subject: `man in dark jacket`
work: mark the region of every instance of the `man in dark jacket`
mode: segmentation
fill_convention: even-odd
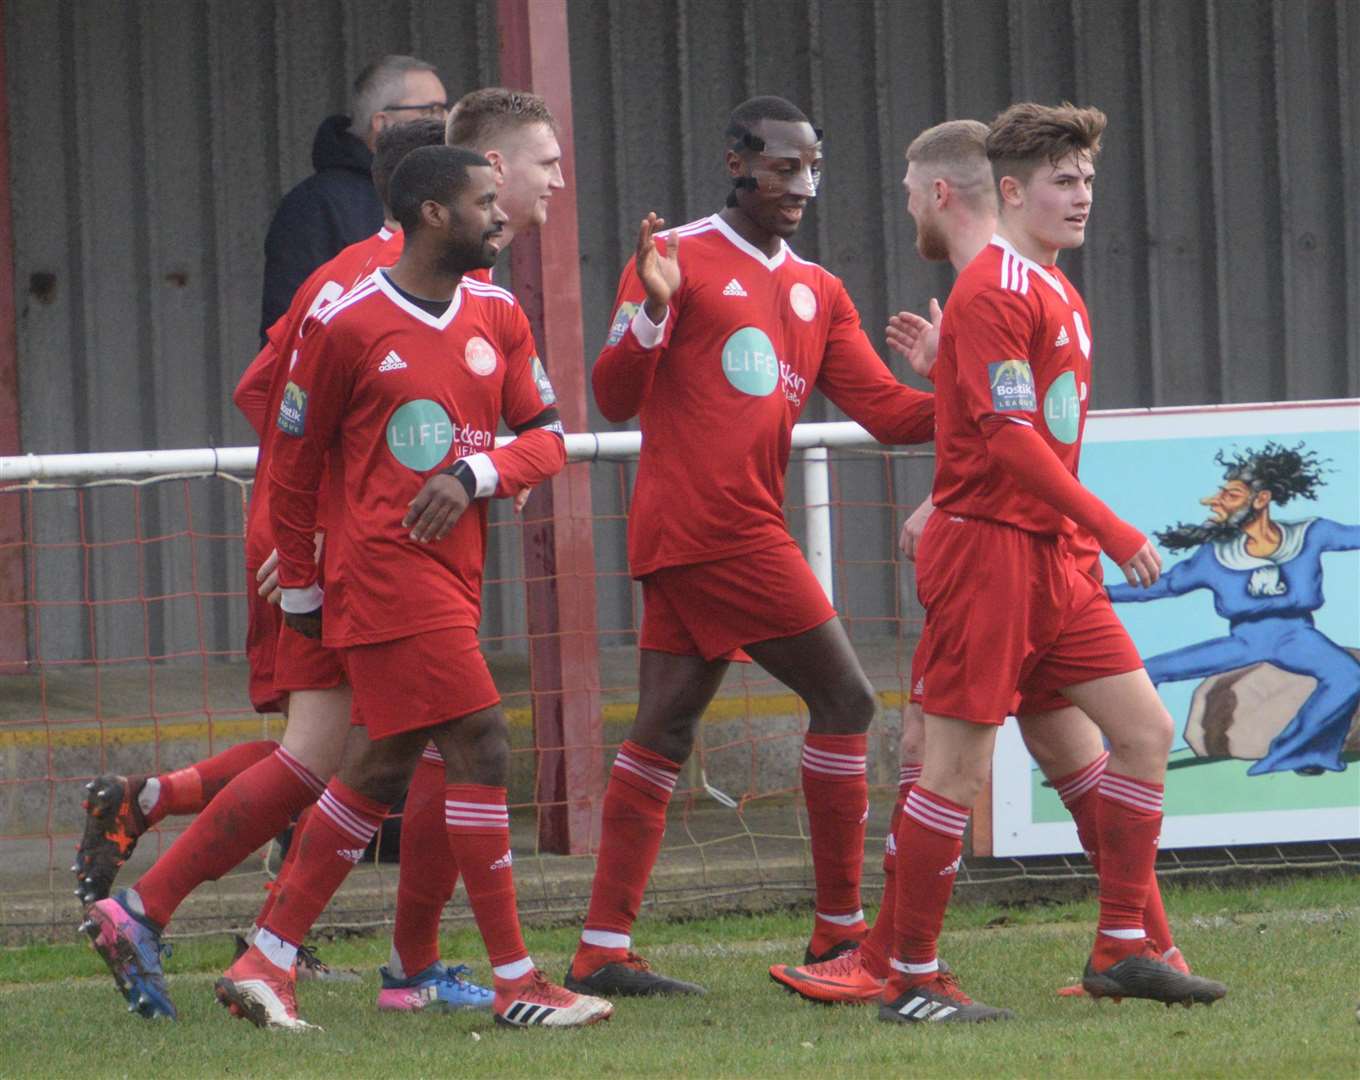
[[[350,116],[334,115],[326,118],[317,130],[312,150],[313,174],[288,191],[275,214],[266,237],[261,336],[287,309],[296,290],[309,274],[345,247],[375,233],[383,225],[384,213],[370,177],[373,144],[384,127],[426,117],[443,118],[448,108],[446,91],[433,66],[412,56],[387,55],[364,68],[354,83]]]

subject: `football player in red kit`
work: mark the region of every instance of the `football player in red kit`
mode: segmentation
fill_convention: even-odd
[[[1083,487],[1075,476],[1088,400],[1092,330],[1084,302],[1056,265],[1057,252],[1082,244],[1092,203],[1094,165],[1106,119],[1099,110],[1024,104],[1010,107],[992,124],[985,144],[1002,200],[997,235],[962,271],[943,314],[935,371],[938,418],[934,513],[926,524],[918,559],[918,591],[927,616],[919,651],[926,738],[921,774],[906,798],[896,836],[897,892],[891,972],[880,1002],[880,1019],[895,1022],[975,1022],[1010,1018],[1011,1012],[972,1001],[937,957],[937,941],[960,857],[962,833],[989,767],[995,732],[1016,698],[1042,701],[1055,690],[1097,723],[1112,747],[1097,780],[1095,818],[1100,889],[1100,924],[1082,984],[1091,995],[1209,1003],[1225,993],[1223,985],[1176,969],[1146,937],[1144,915],[1155,860],[1171,722],[1097,580],[1078,566],[1070,541],[1073,522],[1091,535],[1134,585],[1155,582],[1161,562],[1147,539]]]
[[[367,743],[349,752],[297,841],[301,850],[253,944],[217,983],[219,1001],[259,1026],[302,1028],[294,993],[296,947],[361,855],[390,806],[405,790],[429,739],[436,741],[446,761],[446,840],[462,875],[493,966],[498,1021],[519,1026],[578,1026],[609,1017],[610,1004],[554,986],[534,967],[520,933],[511,866],[505,787],[509,749],[505,719],[477,639],[489,496],[508,497],[555,474],[565,462],[561,425],[524,316],[510,292],[465,278],[467,272],[493,264],[506,217],[496,204],[496,182],[488,159],[462,148],[426,147],[408,154],[391,180],[392,209],[406,236],[402,257],[390,271],[378,270],[304,327],[299,357],[279,410],[279,440],[268,479],[285,618],[294,630],[341,650]],[[317,494],[329,450],[336,512],[328,539],[324,590],[313,557]],[[495,429],[501,418],[520,437],[496,450]]]
[[[927,442],[933,434],[933,398],[898,383],[870,345],[841,281],[788,247],[820,180],[822,139],[801,111],[780,97],[759,97],[730,114],[726,167],[734,189],[723,211],[659,236],[663,223],[652,213],[641,225],[635,257],[623,271],[608,340],[593,370],[594,391],[603,415],[616,421],[639,415],[644,440],[629,518],[629,562],[644,596],[638,715],[613,764],[605,799],[597,871],[582,937],[565,982],[573,989],[610,994],[697,993],[701,987],[655,973],[632,948],[631,929],[663,836],[666,807],[700,720],[732,660],[753,659],[803,697],[812,718],[802,751],[802,780],[809,816],[818,910],[807,957],[815,960],[855,946],[866,930],[859,894],[867,813],[866,732],[875,712],[875,695],[827,598],[790,535],[781,508],[792,430],[815,387],[885,443]]]
[[[986,152],[987,125],[970,119],[941,123],[921,133],[908,147],[904,183],[908,211],[916,225],[918,253],[927,260],[950,262],[959,272],[991,242],[997,227],[996,187]],[[819,1002],[877,1002],[889,972],[897,896],[895,835],[905,801],[920,774],[924,737],[918,672],[913,676],[910,700],[904,708],[898,797],[894,805],[883,863],[885,882],[878,916],[860,950],[820,964],[772,966],[770,976],[796,993]],[[1095,816],[1098,784],[1107,756],[1098,728],[1055,690],[1022,699],[1014,710],[1025,745],[1072,814],[1083,848],[1094,862],[1098,859]],[[931,322],[904,311],[890,319],[888,341],[923,377],[931,376],[941,312],[932,300]],[[1144,915],[1145,928],[1168,962],[1189,970],[1174,942],[1154,873]],[[1068,541],[1078,567],[1100,579],[1100,549],[1085,531],[1076,526]],[[933,508],[928,498],[903,527],[901,545],[905,558],[915,561],[920,533]],[[1079,985],[1060,989],[1065,996],[1084,993]]]

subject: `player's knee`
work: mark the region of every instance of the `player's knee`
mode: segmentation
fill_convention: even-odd
[[[866,679],[858,679],[842,685],[835,691],[808,703],[811,714],[811,730],[825,734],[861,734],[867,731],[872,723],[877,710],[877,699],[872,686]]]
[[[344,779],[350,787],[374,801],[391,805],[401,798],[409,784],[412,763],[385,758],[370,757],[357,763]]]
[[[1106,733],[1113,756],[1140,766],[1164,764],[1169,756],[1174,737],[1174,727],[1172,719],[1165,709],[1152,710],[1136,724],[1125,725],[1117,731]]]
[[[909,704],[903,708],[902,719],[902,730],[900,742],[900,761],[905,762],[919,762],[923,760],[925,741],[924,717],[919,705]]]

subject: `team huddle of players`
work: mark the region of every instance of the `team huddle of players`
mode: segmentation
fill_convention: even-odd
[[[816,916],[803,964],[772,967],[774,980],[813,1001],[879,1002],[879,1019],[896,1023],[988,1021],[1013,1015],[969,998],[936,950],[969,815],[987,771],[996,730],[1009,713],[1071,812],[1099,877],[1100,923],[1082,983],[1064,993],[1210,1003],[1226,989],[1191,972],[1172,939],[1153,874],[1171,724],[1099,581],[1102,550],[1139,586],[1158,578],[1156,550],[1076,480],[1091,374],[1091,319],[1056,255],[1083,242],[1104,118],[1097,109],[1015,104],[990,125],[956,120],[927,130],[908,148],[905,186],[923,257],[951,261],[960,273],[945,310],[892,318],[888,343],[935,383],[933,395],[900,384],[877,355],[840,280],[787,246],[821,181],[821,134],[791,102],[758,96],[731,112],[723,162],[733,190],[718,213],[674,229],[648,213],[621,279],[606,342],[591,374],[598,406],[611,421],[638,417],[644,438],[629,524],[629,567],[643,588],[638,715],[610,770],[595,881],[578,948],[560,986],[537,969],[519,931],[506,800],[509,749],[505,718],[477,641],[489,498],[522,498],[566,463],[554,392],[521,308],[488,271],[516,234],[541,224],[563,179],[553,117],[535,95],[492,88],[467,95],[443,123],[426,119],[382,132],[372,168],[389,225],[325,263],[303,285],[237,388],[236,400],[261,437],[247,530],[252,700],[260,710],[286,709],[283,742],[247,743],[172,774],[96,779],[76,867],[87,932],[133,1012],[175,1017],[160,961],[161,933],[196,885],[221,876],[301,815],[281,873],[215,994],[232,1013],[266,1027],[299,1028],[297,978],[328,975],[302,942],[397,800],[405,797],[394,942],[377,1001],[380,1009],[486,1008],[512,1026],[580,1026],[610,1017],[617,996],[703,994],[703,987],[658,973],[633,949],[632,928],[661,845],[667,806],[702,715],[732,661],[755,661],[803,697],[811,716],[800,760],[816,886]],[[915,657],[879,919],[868,927],[859,898],[867,815],[866,740],[876,698],[838,619],[788,531],[781,510],[792,431],[814,386],[885,444],[936,441],[934,492],[902,531],[928,618]],[[439,958],[439,919],[460,875],[489,956],[494,988],[479,988]],[[131,887],[109,895],[114,877],[141,833],[168,814],[197,814],[186,833]],[[496,447],[501,422],[518,437]]]

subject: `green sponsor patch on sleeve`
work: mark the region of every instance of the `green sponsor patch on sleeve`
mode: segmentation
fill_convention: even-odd
[[[1032,370],[1028,362],[1016,358],[988,364],[988,378],[993,407],[998,411],[1025,411],[1032,412],[1037,409],[1037,398]]]
[[[607,345],[611,347],[619,344],[628,330],[630,325],[640,306],[638,303],[625,302],[620,305],[613,319],[607,338]]]
[[[289,380],[285,387],[277,421],[278,428],[286,434],[300,436],[304,435],[308,397],[308,393]]]

